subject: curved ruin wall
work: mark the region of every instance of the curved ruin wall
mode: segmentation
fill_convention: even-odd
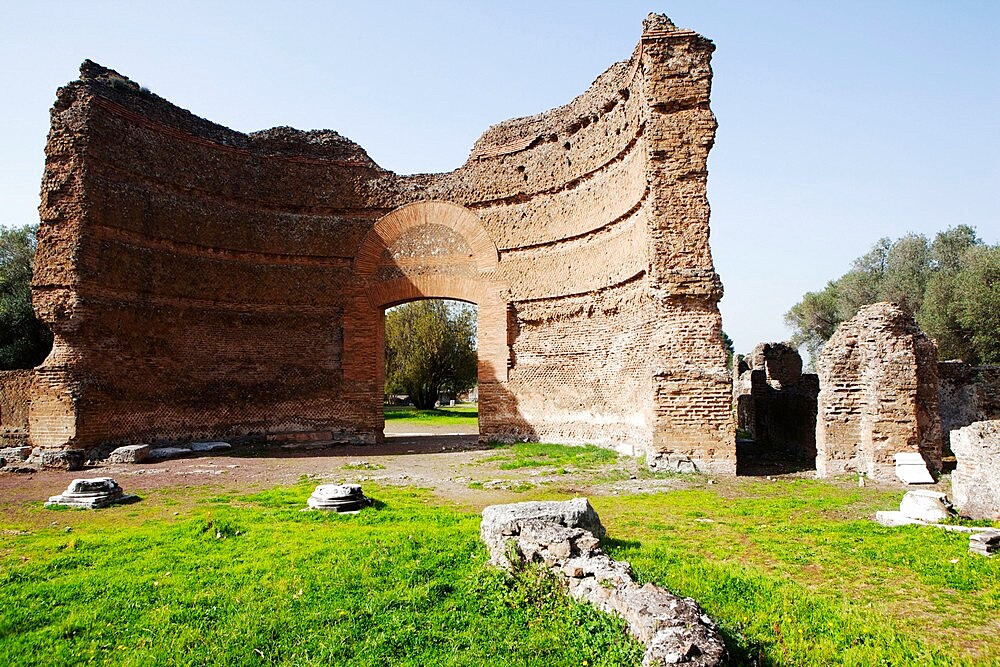
[[[40,369],[31,419],[32,442],[41,448],[85,448],[141,440],[216,436],[306,434],[334,440],[375,441],[381,433],[381,308],[419,295],[464,298],[480,304],[481,431],[484,438],[592,442],[654,453],[727,473],[736,469],[718,301],[722,290],[708,250],[707,159],[716,124],[709,108],[711,42],[651,16],[632,59],[611,66],[583,95],[562,108],[491,127],[477,142],[465,166],[446,174],[400,176],[376,166],[361,148],[333,132],[301,132],[282,127],[248,136],[199,119],[108,69],[85,62],[79,80],[59,90],[48,147],[35,282],[35,308],[56,334],[53,352]]]

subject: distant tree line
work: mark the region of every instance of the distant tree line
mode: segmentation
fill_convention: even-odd
[[[880,239],[868,253],[854,261],[850,270],[820,291],[807,293],[785,316],[785,321],[794,332],[792,343],[806,347],[814,358],[840,323],[854,316],[862,305],[884,301],[895,302],[915,317],[923,331],[938,341],[940,359],[961,359],[970,363],[1000,363],[1000,246],[987,246],[970,226],[960,225],[937,234],[932,242],[922,235],[910,233],[893,242],[888,238]]]
[[[36,246],[37,224],[17,228],[0,228],[0,370],[31,368],[42,362],[52,348],[52,334],[34,315],[31,298],[32,267]]]

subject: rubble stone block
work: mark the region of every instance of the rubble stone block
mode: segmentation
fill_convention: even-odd
[[[692,599],[677,597],[667,590],[654,584],[638,585],[628,563],[613,560],[602,551],[597,538],[585,525],[604,531],[599,518],[586,499],[578,498],[567,502],[527,503],[492,506],[484,509],[481,536],[490,551],[492,563],[508,568],[525,563],[538,563],[560,576],[569,595],[579,601],[586,602],[605,612],[616,614],[626,621],[630,634],[647,646],[642,665],[647,666],[677,664],[712,666],[726,664],[727,652],[721,635],[716,625]]]
[[[956,467],[952,474],[952,495],[962,515],[977,519],[1000,519],[1000,419],[975,423],[951,432],[951,445],[956,457]]]
[[[84,464],[85,456],[83,450],[41,451],[33,449],[32,454],[28,461],[42,468],[55,469],[74,471],[82,469]]]
[[[146,462],[150,457],[151,447],[147,444],[137,444],[124,446],[117,448],[110,453],[108,457],[107,462],[111,464],[138,464]]]
[[[12,447],[0,449],[0,456],[11,462],[17,461],[20,462],[24,462],[28,460],[32,452],[32,448],[28,446],[23,446],[19,447]]]

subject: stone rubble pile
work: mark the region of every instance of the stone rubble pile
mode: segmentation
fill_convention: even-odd
[[[371,505],[373,500],[363,495],[361,485],[351,484],[324,484],[317,487],[307,501],[308,508],[316,510],[329,510],[341,513],[353,513]]]
[[[1000,551],[1000,530],[990,530],[970,535],[969,552],[989,557],[991,557]]]
[[[139,498],[134,495],[126,495],[115,479],[105,477],[100,478],[74,479],[62,494],[50,497],[44,506],[67,506],[75,508],[98,509],[117,503],[128,502]]]
[[[727,654],[724,642],[715,624],[692,599],[677,597],[665,589],[652,584],[640,585],[635,581],[629,563],[613,560],[601,550],[599,538],[606,534],[598,516],[586,499],[579,498],[566,502],[535,502],[493,506],[484,509],[480,536],[489,548],[492,564],[512,570],[525,563],[540,563],[561,579],[574,599],[588,602],[603,611],[616,614],[627,622],[630,633],[646,646],[642,667],[679,664],[705,666],[726,664]]]

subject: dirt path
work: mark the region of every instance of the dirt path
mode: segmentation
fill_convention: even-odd
[[[640,468],[639,460],[623,456],[603,467],[582,470],[545,468],[502,470],[497,461],[486,461],[498,452],[478,444],[477,435],[442,435],[420,436],[396,434],[388,437],[380,446],[327,446],[319,449],[301,448],[238,449],[221,455],[206,455],[135,465],[91,466],[76,472],[48,470],[27,474],[0,474],[0,505],[11,507],[44,500],[63,491],[73,478],[109,476],[115,478],[126,492],[140,494],[153,489],[210,486],[220,489],[245,492],[296,483],[305,478],[319,482],[349,482],[422,487],[445,500],[476,510],[490,504],[518,501],[542,492],[557,495],[624,495],[712,485],[721,494],[738,484],[738,478],[726,477],[653,475]],[[814,470],[796,470],[778,475],[768,470],[752,475],[764,478],[814,477]]]

